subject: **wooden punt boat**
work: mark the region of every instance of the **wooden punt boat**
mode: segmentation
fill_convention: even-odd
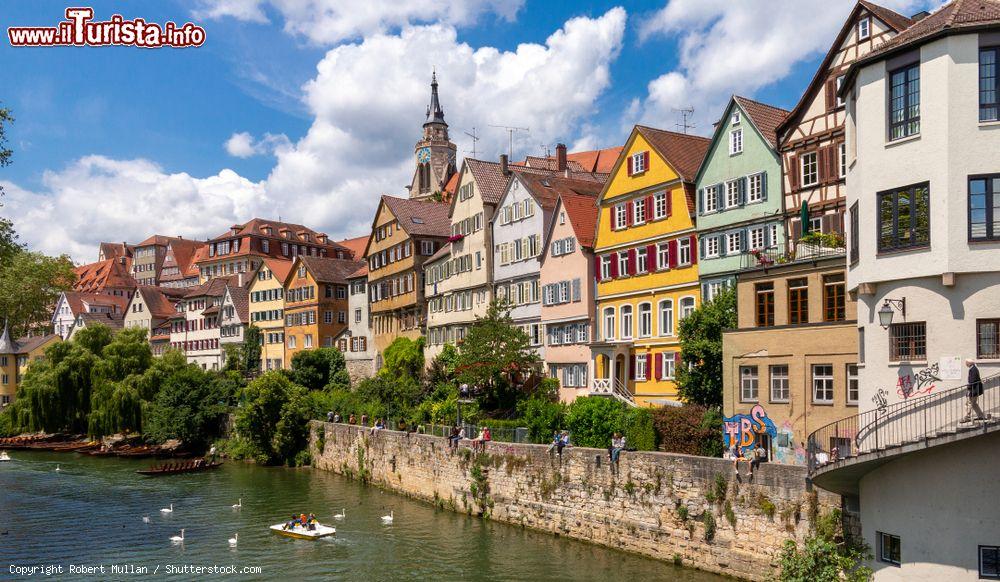
[[[298,539],[313,541],[326,537],[334,535],[337,530],[333,527],[324,525],[317,523],[314,530],[299,526],[289,529],[285,529],[285,523],[281,523],[273,525],[269,528],[273,533],[287,537]]]
[[[167,463],[162,465],[150,467],[150,469],[144,470],[137,470],[136,473],[146,476],[163,476],[177,474],[207,471],[221,466],[222,462],[212,462],[214,463],[205,462],[199,463],[197,460],[180,463]]]

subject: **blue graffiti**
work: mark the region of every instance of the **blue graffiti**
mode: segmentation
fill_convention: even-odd
[[[758,434],[765,434],[775,439],[777,435],[776,426],[766,413],[763,407],[759,405],[755,405],[748,414],[738,414],[723,419],[723,433],[724,447],[728,450],[734,442],[745,454],[750,451],[756,446]]]

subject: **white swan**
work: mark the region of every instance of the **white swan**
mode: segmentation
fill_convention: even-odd
[[[55,470],[56,472],[60,472],[61,470],[59,465],[57,463],[57,466]]]
[[[150,523],[150,519],[149,516],[143,516],[142,520],[143,520],[144,523]]]
[[[242,499],[240,498],[237,504],[233,504],[232,507],[234,509],[241,509],[242,507]]]
[[[228,541],[230,547],[236,547],[238,543],[238,533],[236,533],[232,539],[231,537]]]
[[[169,508],[164,508],[160,509],[161,514],[162,513],[167,514],[173,513],[174,509],[172,503],[171,503]]]
[[[389,515],[382,516],[381,519],[383,524],[392,524],[394,520],[394,518],[393,511],[391,510]]]
[[[185,529],[181,529],[180,536],[172,536],[170,539],[171,542],[176,543],[183,543],[184,541],[184,537]]]
[[[346,510],[342,509],[340,513],[334,515],[334,518],[340,520],[344,519],[346,516]]]

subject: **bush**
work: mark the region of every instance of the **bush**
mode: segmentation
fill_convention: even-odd
[[[529,437],[532,442],[540,443],[549,442],[554,432],[562,428],[566,409],[564,404],[536,396],[518,403],[517,410],[521,425],[528,428]]]
[[[706,419],[714,414],[704,407],[697,405],[686,405],[679,407],[665,407],[652,411],[653,422],[661,451],[694,455],[721,456],[722,447],[721,417],[717,433],[712,423],[706,424]]]
[[[626,438],[627,447],[645,451],[657,450],[657,436],[653,422],[653,413],[651,409],[643,408],[630,408],[625,410],[622,421],[622,425],[619,430]]]
[[[621,429],[625,405],[613,399],[598,396],[578,398],[568,407],[565,418],[566,427],[571,431],[573,443],[578,446],[602,448],[608,447],[613,433]]]
[[[259,462],[269,464],[295,462],[297,454],[305,448],[308,434],[309,402],[306,389],[291,382],[285,375],[275,372],[268,372],[250,383],[245,390],[246,401],[237,413],[235,422],[237,434],[251,445],[252,457]]]
[[[714,538],[716,531],[716,520],[709,509],[702,514],[702,520],[705,530],[704,534],[705,540],[711,542]]]
[[[302,351],[295,353],[292,359],[290,376],[294,382],[311,390],[320,390],[330,386],[334,387],[345,388],[349,386],[349,379],[343,354],[335,348],[316,348]]]

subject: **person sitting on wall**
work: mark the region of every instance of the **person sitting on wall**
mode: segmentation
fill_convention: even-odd
[[[458,444],[461,439],[461,430],[457,425],[452,427],[450,435],[448,438],[449,442],[449,448],[457,448]]]
[[[366,414],[362,414],[360,422],[361,422],[361,426],[367,426],[368,422],[368,415]]]
[[[340,423],[343,421],[342,417],[339,413],[339,412],[334,414],[333,421],[335,423]]]
[[[611,464],[612,471],[617,472],[618,463],[621,452],[625,450],[626,446],[626,438],[618,432],[614,432],[612,437],[611,446],[609,449],[609,457]]]
[[[767,452],[763,445],[759,441],[751,452],[751,457],[749,461],[750,472],[749,476],[752,481],[754,472],[759,466],[762,461],[766,460]]]
[[[335,422],[334,417],[334,412],[332,411],[328,411],[327,415],[327,421],[328,423]]]
[[[355,414],[351,413],[348,420],[348,424],[353,425],[357,424],[356,423],[356,419]]]

